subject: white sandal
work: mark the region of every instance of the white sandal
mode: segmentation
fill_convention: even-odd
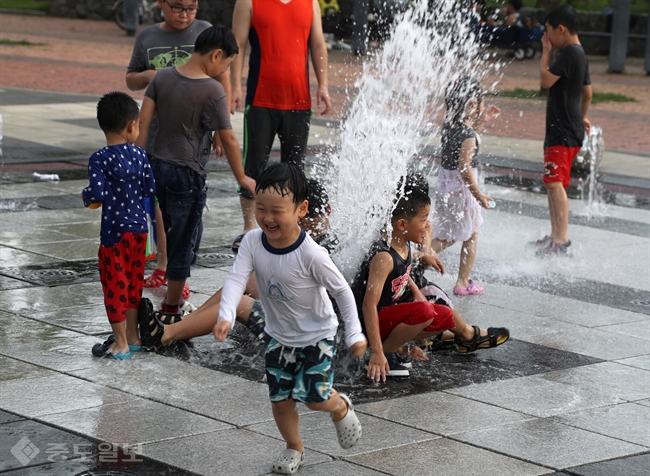
[[[342,448],[348,449],[355,445],[361,437],[362,433],[361,425],[353,409],[353,406],[348,396],[341,393],[340,396],[344,401],[348,407],[348,411],[343,419],[334,423],[337,433],[339,443]]]
[[[292,449],[285,449],[273,465],[273,472],[281,474],[291,474],[295,473],[305,460],[304,454]]]

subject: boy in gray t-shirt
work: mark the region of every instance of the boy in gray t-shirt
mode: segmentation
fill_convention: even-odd
[[[206,201],[205,172],[201,164],[200,141],[207,131],[217,131],[232,170],[240,186],[253,191],[256,183],[244,174],[239,145],[230,123],[226,96],[222,86],[211,78],[226,72],[238,51],[236,40],[230,30],[218,26],[206,29],[197,38],[194,50],[188,62],[181,66],[161,70],[154,78],[147,89],[140,114],[140,135],[136,143],[141,146],[146,145],[149,126],[154,115],[158,111],[159,129],[153,144],[151,163],[158,190],[157,194],[167,236],[168,263],[167,267],[168,293],[161,310],[165,316],[163,322],[174,322],[180,314],[181,296],[186,279],[190,274],[190,265],[193,257],[192,239],[199,224]]]

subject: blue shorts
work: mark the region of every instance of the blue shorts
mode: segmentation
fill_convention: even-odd
[[[205,178],[188,167],[181,167],[158,160],[152,160],[151,165],[156,183],[156,194],[162,214],[167,240],[167,251],[168,261],[166,275],[171,281],[182,281],[190,276],[190,267],[194,257],[193,247],[201,220],[203,209],[206,203],[206,189]]]
[[[305,403],[321,403],[330,400],[334,374],[334,360],[336,353],[336,343],[335,338],[321,340],[314,345],[298,348],[284,346],[270,336],[265,349],[265,359],[267,380],[271,402],[280,402],[290,399]]]

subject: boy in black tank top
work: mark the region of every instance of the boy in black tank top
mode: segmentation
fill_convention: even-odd
[[[391,219],[392,231],[390,235],[373,243],[352,285],[363,328],[372,351],[367,367],[369,378],[378,381],[385,381],[387,376],[409,376],[409,371],[398,362],[397,351],[409,341],[428,338],[450,329],[455,335],[455,342],[459,352],[470,352],[480,348],[493,347],[504,343],[509,337],[509,331],[504,328],[491,328],[484,330],[467,325],[458,314],[449,307],[429,302],[410,276],[412,263],[409,242],[422,243],[426,237],[429,226],[430,198],[420,185],[421,179],[415,176],[407,176],[403,187],[398,185],[398,190],[404,190],[398,196]],[[417,345],[410,356],[418,360],[429,360]]]

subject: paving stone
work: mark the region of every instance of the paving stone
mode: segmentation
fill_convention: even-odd
[[[69,241],[76,238],[74,235],[61,232],[54,228],[37,228],[12,224],[12,226],[0,230],[0,242],[4,245],[20,248],[25,242],[34,243],[44,243],[62,241]],[[100,236],[98,231],[97,236]]]
[[[192,398],[198,392],[209,394],[209,389],[219,386],[234,387],[243,382],[240,378],[176,359],[168,358],[152,353],[135,353],[126,365],[114,365],[118,362],[108,359],[92,359],[91,364],[88,368],[70,371],[71,375],[126,392],[153,399],[160,402],[173,404],[182,403]],[[201,382],[198,389],[196,383]]]
[[[30,418],[41,417],[45,415],[129,401],[137,397],[65,375],[55,375],[28,379],[4,381],[0,389],[0,408],[4,410]]]
[[[5,276],[0,274],[0,291],[15,289],[30,288],[35,286],[34,284],[24,281]],[[3,271],[0,268],[0,273]]]
[[[491,475],[500,476],[510,475],[517,476],[550,474],[551,470],[526,462],[488,451],[445,438],[441,438],[420,443],[398,446],[347,458],[345,459],[393,475],[417,474],[423,476],[437,476],[443,474],[461,474],[469,476],[487,476]]]
[[[59,286],[54,288],[42,287],[35,289],[26,289],[4,291],[0,296],[0,310],[4,310],[12,312],[27,311],[51,311],[52,309],[87,306],[102,306],[104,301],[100,283],[85,283],[65,286]]]
[[[556,421],[600,434],[643,446],[650,447],[650,411],[645,407],[633,403],[623,404],[593,409],[553,417]]]
[[[260,384],[240,379],[236,385],[222,385],[209,388],[198,388],[189,395],[178,394],[174,395],[168,395],[161,399],[164,403],[237,426],[244,426],[272,420],[273,417],[266,384]],[[302,411],[310,411],[306,409]]]
[[[24,379],[55,375],[55,372],[27,363],[14,359],[2,356],[0,356],[0,382],[11,380]]]
[[[72,331],[63,329],[60,327],[46,324],[7,312],[0,311],[3,325],[0,328],[0,338],[4,343],[4,349],[0,349],[3,352],[9,348],[27,344],[61,343],[79,336],[79,334]]]
[[[571,468],[570,469],[572,475],[583,476],[611,476],[615,475],[636,476],[647,476],[650,465],[650,453],[646,453],[640,455],[623,458]]]
[[[136,456],[138,461],[129,461],[130,456],[123,461],[113,462],[98,462],[99,456],[80,458],[53,463],[44,464],[37,466],[31,466],[7,472],[7,476],[95,476],[158,476],[162,475],[169,476],[192,476],[191,473]]]
[[[371,416],[359,414],[359,419],[362,426],[363,435],[357,444],[348,450],[342,449],[338,443],[335,428],[328,414],[319,411],[300,416],[300,434],[306,447],[314,451],[319,451],[334,457],[343,457],[370,452],[393,446],[398,442],[402,444],[416,443],[438,438],[438,436],[402,425],[385,421]],[[274,421],[270,421],[262,424],[247,426],[250,430],[276,438],[281,439],[281,435]],[[299,405],[299,410],[308,410],[306,406]]]
[[[620,324],[600,327],[597,329],[620,334],[625,336],[629,336],[641,339],[650,340],[650,321],[648,319],[626,324]]]
[[[93,345],[104,340],[91,336],[65,338],[60,340],[42,341],[5,347],[1,353],[11,357],[59,372],[67,372],[92,367],[98,358],[91,355]],[[112,365],[118,365],[124,362],[110,360]]]
[[[554,348],[578,353],[607,360],[611,360],[644,355],[650,353],[650,341],[598,329],[586,329],[582,328],[568,333],[564,332],[540,335],[524,338],[526,341]]]
[[[99,235],[96,239],[90,240],[79,240],[60,242],[29,244],[22,245],[24,250],[50,257],[63,260],[83,260],[96,258],[99,246]]]
[[[387,399],[357,406],[357,411],[384,419],[437,434],[446,436],[461,432],[488,428],[530,418],[529,416],[442,392],[436,392],[395,399]]]
[[[308,474],[311,476],[374,476],[385,475],[386,473],[373,470],[350,462],[342,461],[332,461],[328,462],[314,464],[310,464],[303,469],[298,471],[297,475]],[[274,475],[278,473],[269,472],[268,476]],[[311,456],[311,452],[307,454]]]
[[[87,335],[93,335],[104,334],[112,332],[106,314],[104,305],[99,306],[83,306],[71,308],[61,308],[49,311],[31,312],[26,309],[19,310],[18,314],[22,315],[31,319],[43,322],[79,333]]]
[[[216,467],[220,474],[238,474],[252,476],[270,474],[272,462],[276,460],[285,447],[284,441],[270,438],[245,429],[232,429],[151,444],[142,446],[142,454],[162,462],[180,467],[199,475],[214,476]],[[320,452],[310,451],[305,453],[306,461],[301,472],[305,474],[311,474],[309,470],[312,465],[332,460]]]
[[[558,333],[572,333],[582,328],[578,325],[551,318],[537,316],[533,314],[531,309],[527,312],[518,311],[489,305],[480,305],[476,311],[469,313],[464,313],[460,315],[471,325],[477,325],[482,328],[493,327],[505,327],[509,329],[511,338],[521,340],[527,340],[532,337],[542,335]]]
[[[53,258],[39,254],[22,250],[12,248],[0,245],[0,263],[10,263],[13,265],[28,265],[49,262],[53,261]],[[3,218],[8,214],[3,214]]]
[[[19,416],[7,412],[1,411],[0,412],[0,424],[2,424],[15,421],[23,420],[23,418]]]
[[[55,234],[59,233],[74,237],[92,240],[96,240],[100,235],[101,221],[100,217],[102,215],[98,212],[97,216],[91,218],[97,218],[97,220],[93,222],[73,223],[63,223],[51,224],[41,229],[44,231]],[[57,240],[50,240],[50,242],[59,241]]]
[[[232,427],[221,422],[152,401],[141,399],[136,399],[122,403],[105,404],[92,408],[47,415],[40,417],[45,422],[81,434],[93,439],[97,439],[122,446],[143,444],[217,431]]]
[[[637,400],[633,402],[636,404],[637,404],[645,406],[650,407],[650,399],[645,399],[641,400]]]
[[[634,357],[624,359],[616,360],[616,362],[624,365],[628,365],[634,367],[646,370],[650,370],[650,353],[649,355],[645,355]]]
[[[26,420],[20,420],[0,425],[0,471],[22,468],[26,465],[35,465],[47,463],[50,457],[57,459],[52,452],[56,447],[70,458],[74,453],[74,445],[85,445],[89,443],[87,439],[34,421]],[[14,454],[21,458],[20,461]],[[10,451],[14,448],[14,453]]]
[[[650,394],[649,374],[645,371],[612,363],[602,363],[532,376],[447,390],[447,392],[534,416],[543,417],[553,416],[595,407],[605,406],[644,398]]]
[[[575,466],[638,453],[645,450],[645,447],[632,444],[569,426],[547,419],[538,419],[518,422],[489,429],[457,434],[455,438],[487,449],[492,450],[531,462],[560,470]]]

